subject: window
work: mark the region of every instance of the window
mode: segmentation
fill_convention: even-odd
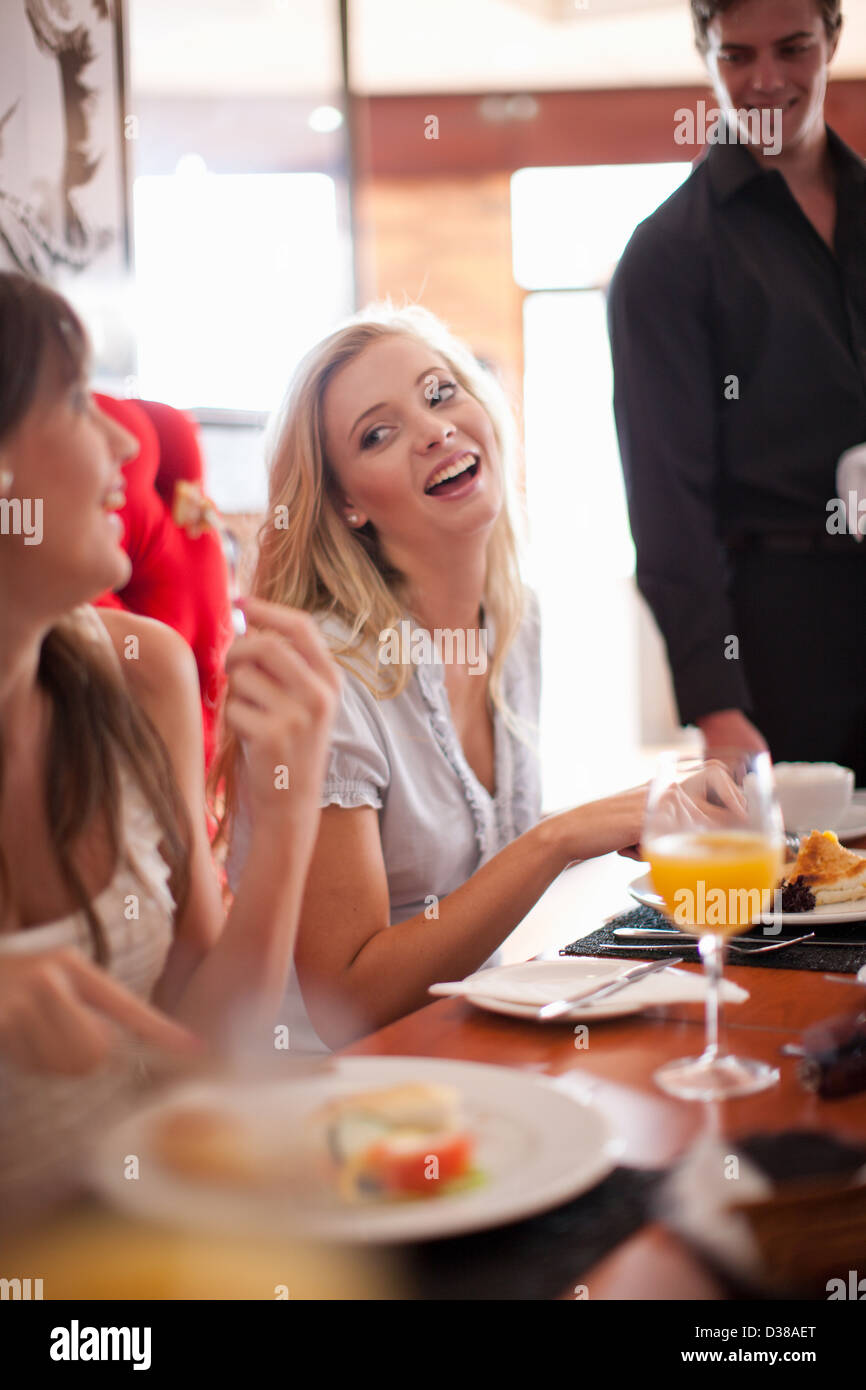
[[[613,383],[606,323],[605,286],[635,226],[675,189],[690,172],[689,164],[520,170],[512,180],[514,278],[529,291],[524,308],[526,470],[530,541],[530,580],[540,595],[543,631],[542,753],[545,807],[563,806],[629,783],[641,746],[676,738],[677,722],[662,643],[634,583],[634,560],[612,408]]]
[[[212,174],[194,159],[180,162],[176,174],[140,176],[135,182],[136,310],[139,349],[138,394],[180,406],[268,412],[279,404],[292,370],[301,355],[349,309],[348,254],[339,237],[334,179],[317,173]]]

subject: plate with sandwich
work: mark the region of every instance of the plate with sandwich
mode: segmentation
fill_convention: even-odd
[[[801,839],[797,858],[785,864],[778,886],[781,892],[781,913],[767,913],[758,922],[804,927],[820,932],[821,928],[866,920],[866,852],[852,850],[841,845],[835,831],[814,831]],[[630,895],[641,904],[663,910],[663,900],[653,889],[651,877],[648,872],[629,884]]]
[[[420,1057],[342,1057],[315,1074],[293,1080],[186,1084],[126,1118],[99,1142],[93,1158],[92,1179],[103,1196],[135,1216],[183,1227],[291,1238],[382,1243],[435,1239],[503,1224],[544,1211],[597,1184],[615,1165],[621,1147],[600,1109],[576,1097],[564,1082],[498,1066]],[[137,1157],[137,1181],[129,1181],[129,1156]]]
[[[833,827],[840,840],[859,838],[866,835],[866,789],[860,788],[853,793],[850,805],[840,816],[838,824]]]

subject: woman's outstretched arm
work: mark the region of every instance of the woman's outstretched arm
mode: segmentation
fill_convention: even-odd
[[[493,857],[437,905],[438,917],[431,920],[421,913],[399,924],[389,926],[389,895],[376,812],[372,807],[324,809],[306,888],[296,955],[299,978],[313,1025],[327,1044],[337,1048],[430,1002],[427,987],[438,980],[456,980],[477,969],[513,930],[560,872],[570,863],[633,845],[640,839],[647,787],[640,788],[545,818]]]

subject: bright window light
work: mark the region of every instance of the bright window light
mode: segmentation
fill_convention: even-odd
[[[607,332],[605,296],[599,291],[568,293],[535,293],[526,299],[524,310],[526,452],[530,461],[527,477],[527,494],[532,518],[542,530],[541,553],[558,573],[566,555],[570,566],[594,574],[624,579],[634,573],[634,549],[630,534],[612,407],[613,380]]]
[[[634,559],[612,407],[613,382],[606,319],[605,286],[636,224],[654,210],[689,173],[689,164],[520,170],[512,179],[513,259],[518,283],[541,291],[527,295],[524,306],[526,485],[529,530],[529,580],[540,597],[543,638],[542,751],[544,805],[550,809],[607,793],[633,778],[642,743],[670,740],[677,732],[662,648],[635,590]]]
[[[663,164],[530,168],[517,171],[511,180],[514,277],[524,289],[591,288],[605,284],[636,225],[677,188],[692,171],[689,162]]]
[[[338,232],[335,181],[323,174],[216,175],[183,162],[176,175],[138,177],[134,191],[137,313],[139,345],[138,394],[183,407],[218,407],[237,410],[272,411],[279,403],[294,365],[308,348],[350,309],[348,277],[349,257]]]

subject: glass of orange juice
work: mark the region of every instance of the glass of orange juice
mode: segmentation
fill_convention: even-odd
[[[719,1044],[720,990],[726,937],[748,931],[770,907],[774,888],[780,879],[784,857],[783,821],[776,798],[769,754],[726,748],[705,757],[664,754],[649,791],[642,843],[642,857],[649,861],[652,882],[672,923],[697,938],[707,977],[706,1044],[701,1055],[669,1062],[655,1072],[655,1081],[666,1092],[684,1099],[714,1100],[757,1092],[779,1081],[778,1070],[760,1061],[723,1054]]]

